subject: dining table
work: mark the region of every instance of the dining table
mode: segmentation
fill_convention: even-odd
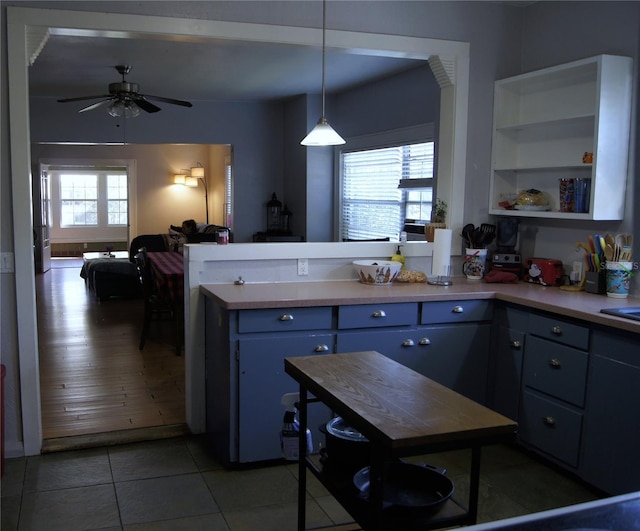
[[[177,252],[147,252],[147,260],[148,260],[154,285],[157,293],[165,299],[172,306],[176,330],[176,353],[180,355],[184,341],[184,258],[182,254]]]

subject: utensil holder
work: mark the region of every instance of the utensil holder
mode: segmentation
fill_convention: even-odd
[[[586,272],[586,276],[584,288],[586,292],[597,294],[606,294],[606,277],[604,269],[603,271],[592,271]]]

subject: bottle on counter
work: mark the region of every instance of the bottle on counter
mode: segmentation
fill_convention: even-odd
[[[406,259],[404,255],[402,254],[401,249],[402,245],[398,245],[397,247],[396,254],[391,257],[391,261],[394,261],[402,263],[401,270],[405,270],[405,263]]]

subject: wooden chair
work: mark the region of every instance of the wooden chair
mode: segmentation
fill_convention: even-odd
[[[144,306],[143,324],[140,338],[139,349],[141,350],[144,348],[152,320],[170,320],[175,321],[177,317],[168,301],[157,292],[154,285],[152,273],[149,262],[146,255],[147,251],[143,246],[134,256],[134,261],[137,268],[140,283],[142,287]]]

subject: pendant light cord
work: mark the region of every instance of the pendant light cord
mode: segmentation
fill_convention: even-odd
[[[322,34],[322,119],[325,120],[325,68],[326,28],[326,0],[323,0],[323,11]]]

